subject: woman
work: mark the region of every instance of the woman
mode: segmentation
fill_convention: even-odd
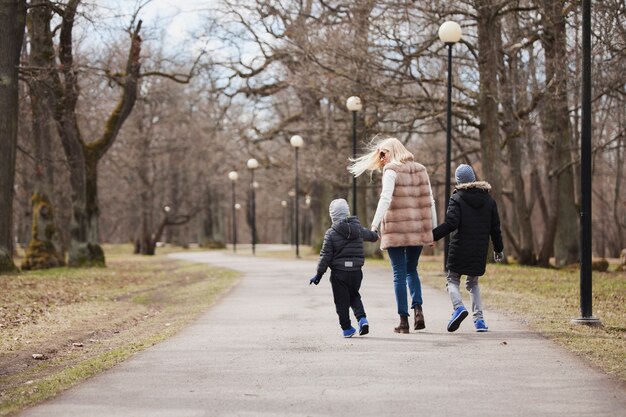
[[[397,138],[387,138],[370,147],[370,152],[356,159],[348,169],[356,178],[366,171],[382,170],[382,193],[371,226],[381,237],[381,249],[387,250],[393,271],[394,288],[400,324],[393,330],[398,333],[409,333],[407,287],[411,297],[411,307],[414,311],[414,330],[425,329],[425,324],[422,303],[421,284],[417,270],[417,266],[423,245],[433,245],[432,229],[436,222],[435,206],[428,175],[424,166],[414,161],[414,155],[407,150]]]

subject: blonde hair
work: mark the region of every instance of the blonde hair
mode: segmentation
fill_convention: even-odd
[[[386,154],[387,164],[392,163],[400,164],[405,162],[414,160],[414,155],[406,149],[402,143],[397,138],[391,137],[383,139],[378,139],[375,137],[366,148],[370,151],[365,154],[354,159],[350,159],[352,163],[348,168],[349,172],[356,177],[360,176],[366,171],[380,171],[384,166],[380,158],[380,153],[383,152]]]

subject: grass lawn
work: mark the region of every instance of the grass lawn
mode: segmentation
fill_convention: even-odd
[[[83,269],[60,268],[9,275],[0,275],[0,416],[5,416],[50,397],[61,391],[111,367],[139,351],[171,336],[209,307],[237,281],[237,273],[204,265],[181,262],[158,255],[153,257],[133,255],[130,245],[104,246],[108,267]],[[159,248],[162,255],[175,249]],[[34,354],[43,355],[43,359],[33,359]]]

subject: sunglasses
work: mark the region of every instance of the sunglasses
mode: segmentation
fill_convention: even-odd
[[[382,151],[381,151],[379,155],[379,157],[381,160],[386,158],[386,153],[388,152]]]

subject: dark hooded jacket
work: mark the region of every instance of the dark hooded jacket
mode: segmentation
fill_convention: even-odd
[[[500,227],[500,221],[496,203],[489,193],[491,187],[487,182],[478,181],[456,185],[456,189],[450,198],[444,223],[436,227],[433,231],[434,240],[438,240],[455,231],[450,240],[447,264],[448,270],[467,276],[484,276],[488,252],[489,238],[493,241],[494,251],[503,252],[503,244]]]
[[[317,271],[320,276],[324,274],[328,268],[346,271],[356,271],[361,269],[364,263],[364,257],[363,240],[374,242],[378,240],[378,234],[362,226],[356,216],[352,216],[338,222],[334,222],[325,234],[323,245],[320,254],[320,259],[318,264]]]

